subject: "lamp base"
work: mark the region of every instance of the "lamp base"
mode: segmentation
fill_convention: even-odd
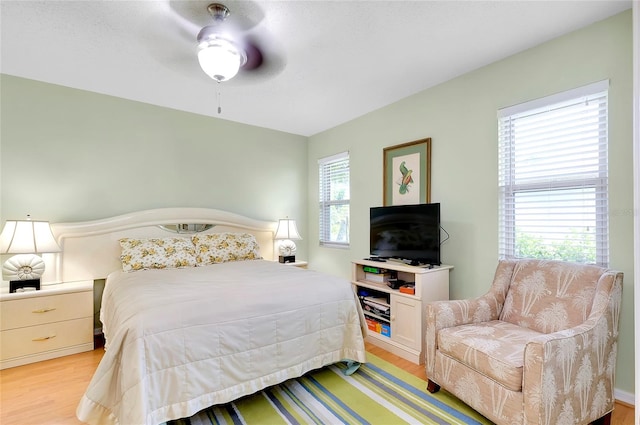
[[[9,293],[15,293],[19,289],[30,288],[34,288],[34,290],[40,290],[40,279],[28,279],[24,280],[16,280],[10,281],[10,288]]]
[[[282,263],[288,263],[295,262],[295,255],[291,255],[293,256],[279,256],[279,262]]]

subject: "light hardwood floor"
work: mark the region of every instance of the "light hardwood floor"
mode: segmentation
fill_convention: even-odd
[[[75,411],[78,401],[84,392],[103,354],[103,350],[99,348],[93,351],[8,369],[0,371],[0,425],[63,425],[80,423],[75,416]],[[366,343],[368,351],[406,370],[422,379],[426,380],[424,366],[414,364],[373,345]],[[617,402],[612,419],[612,425],[634,425],[634,408]]]

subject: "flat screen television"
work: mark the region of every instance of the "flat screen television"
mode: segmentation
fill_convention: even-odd
[[[440,203],[424,204],[375,207],[370,207],[370,256],[386,259],[392,258],[402,260],[412,265],[440,265]]]

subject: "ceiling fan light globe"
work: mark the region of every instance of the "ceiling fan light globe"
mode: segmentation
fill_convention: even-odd
[[[214,37],[199,43],[198,49],[198,59],[201,67],[206,74],[211,78],[219,82],[225,81],[231,79],[238,73],[239,69],[246,61],[246,54],[233,43],[224,39]]]

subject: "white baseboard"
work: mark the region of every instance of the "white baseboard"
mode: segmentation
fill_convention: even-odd
[[[632,406],[635,406],[635,394],[631,393],[614,388],[614,396],[616,400],[623,402]]]

